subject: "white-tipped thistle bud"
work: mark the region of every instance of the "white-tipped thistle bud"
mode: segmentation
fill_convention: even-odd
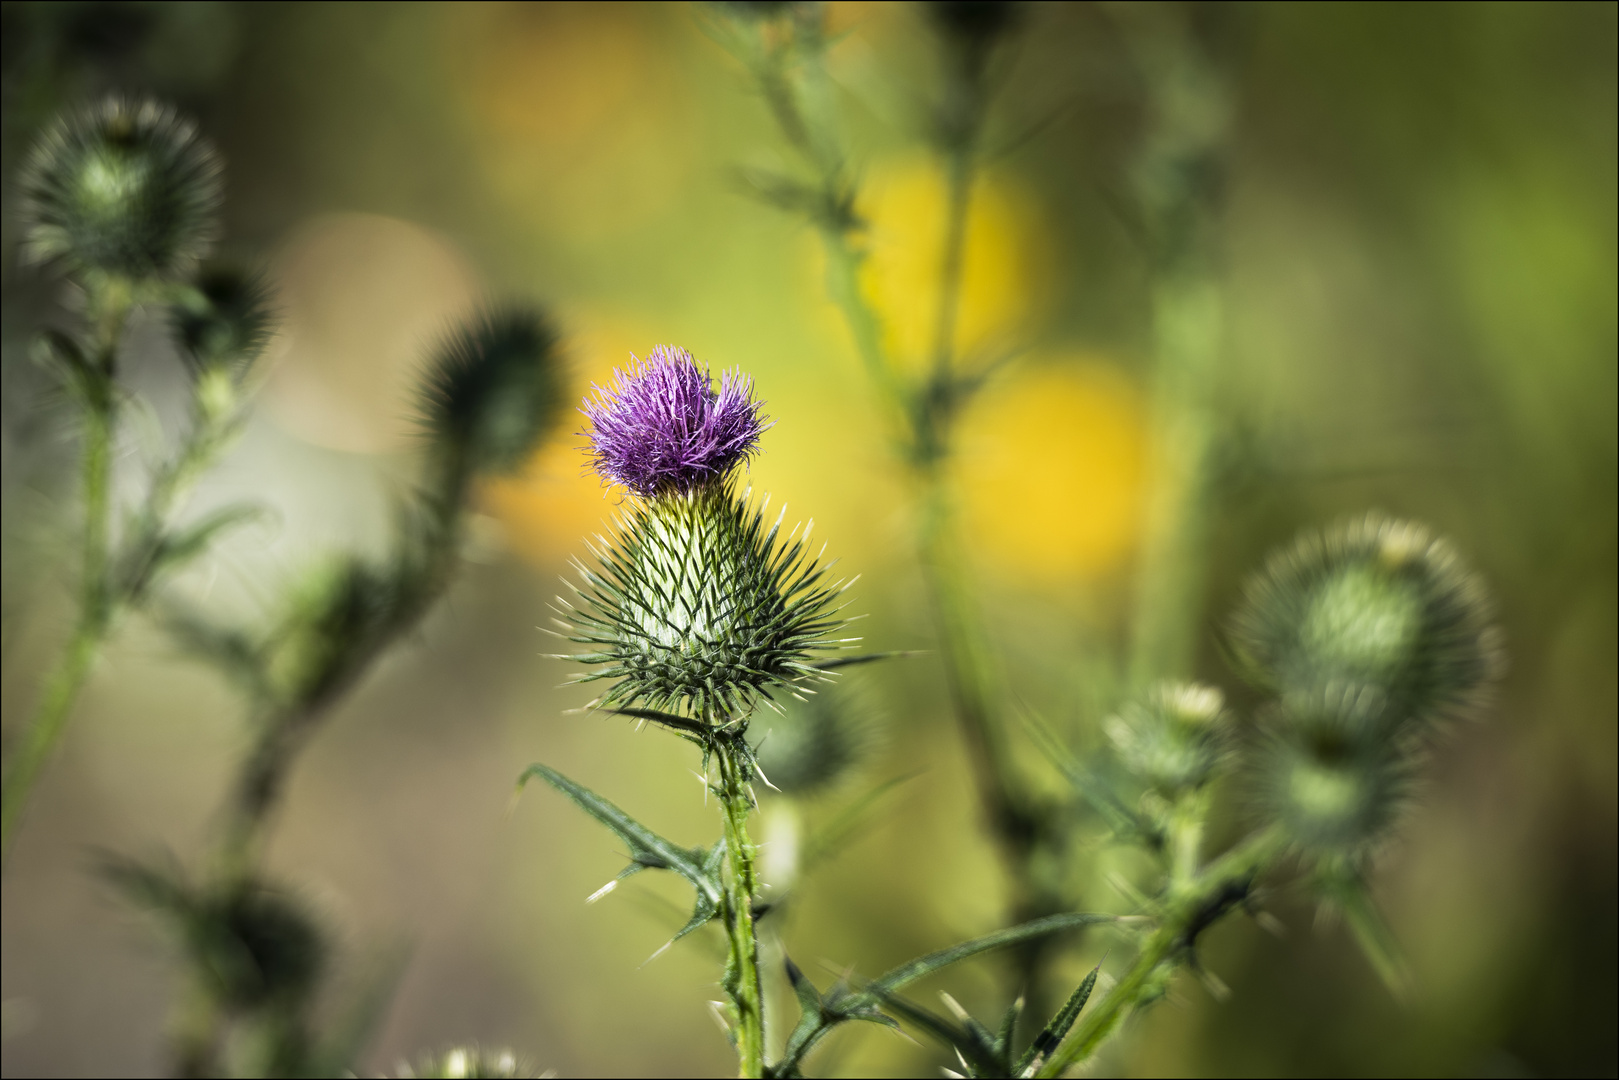
[[[438,449],[461,470],[511,472],[525,463],[560,412],[562,375],[557,354],[558,336],[544,316],[532,308],[509,306],[480,312],[449,334],[437,349],[420,391],[422,421]]]
[[[26,257],[39,261],[60,259],[77,272],[99,274],[132,281],[174,277],[188,272],[206,251],[214,236],[216,210],[221,198],[221,172],[217,156],[189,122],[179,119],[170,108],[153,102],[114,98],[57,122],[34,149],[21,175]]]
[[[845,682],[836,686],[823,688],[801,701],[788,701],[780,715],[763,714],[752,730],[761,734],[755,748],[756,763],[773,788],[786,795],[811,796],[833,787],[872,752],[874,725],[868,703]]]
[[[414,1067],[401,1066],[398,1076],[437,1080],[474,1080],[478,1078],[513,1078],[551,1075],[547,1073],[537,1073],[520,1062],[511,1050],[494,1050],[473,1046],[459,1046],[420,1060]]]
[[[1453,714],[1471,705],[1498,667],[1499,654],[1488,601],[1478,581],[1464,569],[1448,545],[1417,525],[1370,516],[1319,534],[1308,534],[1276,557],[1247,586],[1244,603],[1234,619],[1232,638],[1235,651],[1255,680],[1290,700],[1322,693],[1330,686],[1358,684],[1377,688],[1386,698],[1387,717],[1396,726]]]
[[[1165,683],[1154,689],[1143,702],[1129,703],[1104,726],[1122,762],[1129,771],[1164,796],[1170,798],[1199,789],[1214,777],[1226,758],[1230,736],[1230,720],[1219,689],[1200,684]]]
[[[837,612],[840,587],[823,583],[827,572],[808,551],[804,536],[780,536],[780,518],[772,525],[723,479],[685,491],[671,490],[632,505],[616,531],[597,552],[600,569],[581,568],[580,604],[569,615],[570,640],[592,647],[572,659],[601,667],[581,679],[616,681],[600,700],[608,706],[642,705],[724,723],[750,712],[758,697],[823,675],[814,665],[815,651],[837,645],[831,638],[843,623]]]

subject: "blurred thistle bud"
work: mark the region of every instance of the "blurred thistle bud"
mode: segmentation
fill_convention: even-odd
[[[782,538],[780,515],[771,526],[730,480],[731,471],[756,450],[764,425],[747,376],[729,373],[716,393],[707,372],[684,350],[662,346],[627,374],[616,373],[612,390],[597,388],[582,410],[591,422],[590,448],[597,473],[639,496],[598,551],[599,571],[581,567],[580,607],[571,607],[565,627],[574,641],[594,648],[572,658],[602,668],[582,678],[619,680],[601,699],[604,705],[683,709],[706,722],[725,723],[751,709],[760,694],[822,675],[812,664],[814,650],[836,645],[838,586],[822,584],[827,572],[807,550],[809,528]]]
[[[785,702],[781,714],[764,714],[754,729],[764,728],[754,751],[759,769],[777,791],[792,796],[811,796],[826,790],[837,784],[872,751],[875,724],[867,701],[846,682],[820,689],[803,700]]]
[[[35,261],[61,259],[75,270],[130,280],[173,277],[189,271],[207,250],[216,229],[215,212],[223,193],[218,157],[193,126],[159,103],[111,98],[98,105],[58,121],[43,137],[24,166],[20,183],[26,232],[25,255]]]
[[[685,349],[658,345],[645,362],[636,360],[628,373],[615,372],[611,388],[593,387],[595,400],[587,399],[581,410],[590,421],[589,450],[596,471],[605,481],[622,485],[641,498],[690,493],[703,486],[723,482],[733,469],[753,454],[768,423],[753,395],[752,379],[739,372],[726,372],[716,392],[710,374]]]
[[[1231,725],[1220,690],[1203,684],[1165,683],[1154,689],[1144,702],[1129,703],[1104,727],[1126,769],[1166,797],[1170,798],[1200,789],[1213,778],[1226,757]]]
[[[1331,687],[1358,684],[1375,687],[1385,696],[1385,718],[1392,727],[1460,712],[1473,703],[1499,667],[1499,651],[1489,603],[1478,580],[1464,570],[1447,543],[1433,538],[1422,526],[1371,516],[1336,527],[1323,535],[1308,534],[1274,558],[1249,584],[1231,630],[1235,651],[1256,680],[1280,693],[1286,701],[1307,700]]]
[[[512,305],[482,311],[450,333],[437,349],[420,391],[422,422],[436,444],[459,472],[508,472],[519,468],[530,457],[560,409],[562,380],[558,355],[558,335],[544,316],[534,308]]]
[[[194,375],[222,368],[237,377],[260,356],[273,334],[274,322],[268,287],[260,276],[229,269],[210,269],[201,275],[193,288],[184,290],[171,307],[171,324],[183,358]]]
[[[841,586],[822,584],[827,572],[807,550],[808,533],[780,536],[781,517],[767,526],[762,507],[753,507],[727,483],[707,484],[689,492],[671,491],[635,505],[597,554],[600,569],[580,568],[579,605],[568,612],[569,640],[593,647],[571,659],[600,667],[580,680],[619,680],[600,699],[605,706],[647,705],[723,724],[749,711],[762,693],[825,676],[812,665],[815,651],[841,644],[831,637],[844,623],[837,613]]]
[[[1280,826],[1291,842],[1308,856],[1358,855],[1384,837],[1393,825],[1410,795],[1414,756],[1393,742],[1356,743],[1327,728],[1307,729],[1285,723],[1274,725],[1253,759],[1255,808],[1262,819]]]
[[[304,1000],[313,992],[325,963],[325,947],[313,923],[288,896],[260,884],[248,884],[212,900],[200,899],[189,916],[188,940],[199,967],[215,980],[221,998],[236,1008],[255,1008]]]
[[[523,1065],[511,1050],[488,1050],[475,1046],[461,1046],[420,1060],[415,1067],[402,1066],[398,1076],[437,1080],[472,1080],[476,1078],[513,1078],[550,1075],[537,1073]]]
[[[1022,6],[1014,0],[929,0],[926,8],[934,24],[949,37],[980,46],[989,45],[1014,27],[1023,14]]]

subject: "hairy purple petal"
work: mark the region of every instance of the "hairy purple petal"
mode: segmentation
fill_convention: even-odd
[[[753,379],[738,372],[724,373],[717,393],[708,372],[686,350],[671,346],[656,346],[646,361],[636,360],[628,372],[615,371],[611,389],[593,385],[594,397],[587,397],[581,410],[590,421],[589,440],[593,466],[605,480],[623,485],[644,498],[667,491],[688,492],[701,483],[722,477],[757,450],[760,435],[768,424],[753,396]]]

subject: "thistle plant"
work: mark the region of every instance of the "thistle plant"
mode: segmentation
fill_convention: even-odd
[[[42,334],[34,351],[76,409],[80,427],[80,554],[74,627],[5,766],[0,839],[8,859],[32,789],[55,749],[108,636],[128,609],[146,603],[158,581],[202,555],[224,530],[253,516],[252,507],[235,504],[184,526],[177,520],[190,489],[239,433],[252,380],[252,365],[268,339],[272,323],[268,295],[252,276],[224,268],[198,269],[215,235],[222,176],[218,156],[192,125],[157,102],[113,98],[60,119],[48,129],[26,160],[19,178],[26,259],[56,268],[68,281],[78,326]],[[130,393],[120,380],[121,356],[132,314],[138,309],[167,311],[178,352],[190,377],[190,422],[165,460],[151,467],[136,505],[123,507],[114,500],[113,467]]]

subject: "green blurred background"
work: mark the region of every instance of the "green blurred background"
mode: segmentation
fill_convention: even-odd
[[[1282,941],[1234,919],[1208,936],[1204,960],[1235,992],[1222,1004],[1187,977],[1104,1055],[1103,1074],[1612,1075],[1616,1072],[1616,6],[1610,3],[1237,5],[1236,121],[1225,229],[1231,329],[1220,401],[1238,432],[1218,500],[1200,675],[1231,687],[1213,633],[1249,569],[1300,527],[1373,507],[1426,520],[1453,538],[1495,588],[1512,664],[1493,709],[1435,756],[1424,798],[1376,875],[1377,891],[1419,974],[1414,1001],[1396,1005],[1340,929],[1313,929],[1313,901],[1284,889],[1268,901],[1292,932]],[[933,636],[909,549],[913,509],[844,330],[820,291],[821,259],[808,230],[743,195],[733,169],[782,156],[760,100],[683,4],[4,4],[4,712],[9,738],[66,628],[74,452],[68,411],[27,361],[27,338],[62,312],[59,285],[18,265],[11,181],[21,153],[56,109],[110,89],[155,92],[194,115],[228,158],[225,254],[269,269],[285,319],[260,407],[241,446],[200,492],[198,512],[247,491],[276,508],[277,522],[236,536],[181,584],[219,610],[249,611],[317,551],[379,544],[390,495],[410,474],[409,390],[425,341],[482,296],[538,296],[565,327],[576,389],[665,341],[752,372],[776,419],[751,479],[807,518],[850,574],[869,646],[929,649]],[[683,743],[563,711],[587,700],[538,630],[567,561],[612,510],[567,433],[517,478],[484,491],[473,562],[421,633],[380,664],[305,754],[270,859],[338,932],[349,978],[404,954],[408,962],[365,1070],[472,1039],[570,1075],[703,1075],[733,1067],[706,1003],[717,996],[718,938],[692,940],[641,967],[683,917],[681,889],[641,877],[600,905],[581,901],[621,867],[614,840],[549,792],[510,805],[513,778],[536,759],[561,768],[684,843],[716,834]],[[966,420],[960,476],[979,593],[1021,708],[1089,747],[1115,691],[1106,658],[1124,637],[1142,502],[1152,476],[1143,417],[1150,342],[1147,259],[1116,208],[1122,173],[1141,133],[1141,90],[1104,12],[1088,4],[1034,5],[1010,51],[970,230],[963,331],[968,344],[1016,343],[1020,354]],[[2,887],[5,1075],[157,1074],[175,971],[162,940],[87,872],[94,850],[200,852],[246,730],[226,687],[137,620],[117,636],[36,799]],[[850,963],[867,972],[996,925],[1004,899],[932,657],[861,675],[881,730],[867,759],[839,793],[795,810],[766,800],[765,838],[886,778],[915,773],[857,845],[813,880],[775,932],[819,982]],[[942,184],[924,141],[935,45],[913,6],[836,4],[834,65],[872,219],[872,291],[902,352],[925,332]],[[861,1075],[936,1074],[942,1055],[874,1028],[841,1033],[815,1069]],[[150,430],[181,415],[181,376],[149,319],[131,349],[130,378],[152,401]],[[990,961],[942,980],[971,1009],[998,1008],[1004,970]],[[1073,881],[1086,908],[1129,908],[1105,880]],[[1071,950],[1063,969],[1079,973],[1117,943],[1096,935]]]

